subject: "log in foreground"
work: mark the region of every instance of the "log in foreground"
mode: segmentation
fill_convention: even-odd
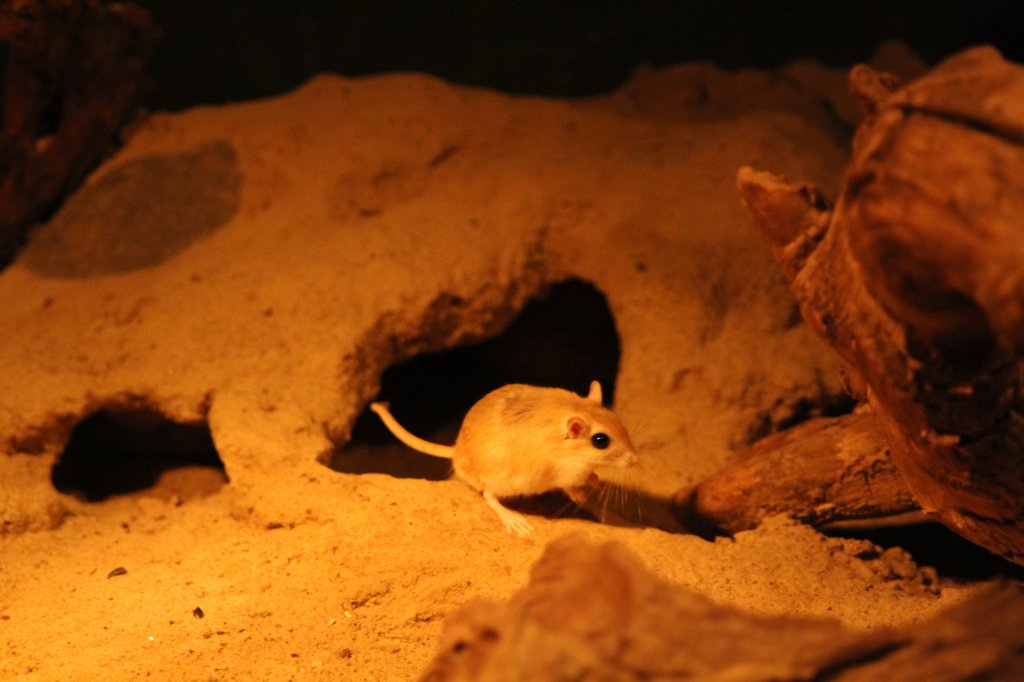
[[[848,375],[866,399],[886,436],[894,465],[919,505],[960,535],[1015,562],[1024,564],[1024,404],[1020,384],[1024,359],[1024,117],[1024,68],[1007,62],[992,48],[975,48],[950,59],[902,89],[893,77],[859,66],[851,72],[851,83],[868,112],[854,138],[852,159],[833,209],[814,188],[746,168],[739,171],[738,188],[753,220],[789,279],[805,320],[845,360]]]
[[[850,630],[834,620],[760,616],[718,604],[688,588],[668,584],[653,576],[629,550],[612,543],[596,545],[570,535],[552,542],[532,571],[530,583],[503,605],[484,601],[469,604],[446,621],[440,651],[421,679],[428,681],[605,680],[729,679],[734,680],[824,679],[846,681],[894,679],[962,680],[975,679],[1019,679],[1024,670],[1024,589],[1008,584],[993,584],[930,620],[905,629],[865,632]]]

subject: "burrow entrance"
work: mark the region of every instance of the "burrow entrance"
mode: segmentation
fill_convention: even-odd
[[[228,480],[206,422],[185,424],[172,421],[155,409],[103,409],[84,419],[75,427],[65,448],[52,469],[51,480],[56,489],[89,502],[98,502],[114,496],[143,492],[148,495],[178,502],[211,495],[221,488]]]
[[[574,279],[555,284],[546,296],[529,303],[503,334],[472,346],[420,356],[390,368],[382,376],[380,399],[389,402],[392,413],[407,429],[425,439],[444,444],[453,444],[463,416],[482,395],[509,382],[558,387],[585,394],[592,379],[601,381],[607,403],[613,398],[620,354],[620,342],[606,298],[596,287],[582,280]],[[449,461],[421,454],[399,443],[384,427],[376,415],[365,409],[355,423],[350,444],[334,453],[329,467],[345,473],[381,473],[403,478],[442,480],[450,477]]]

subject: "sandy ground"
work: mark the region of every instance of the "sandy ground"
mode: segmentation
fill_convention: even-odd
[[[854,107],[841,94],[843,75],[805,63],[777,73],[725,73],[701,64],[640,73],[619,92],[597,100],[569,102],[466,89],[420,75],[390,75],[354,80],[324,75],[277,99],[150,116],[0,276],[0,471],[1,476],[0,677],[7,679],[414,679],[431,658],[445,617],[474,597],[506,598],[520,586],[548,541],[567,533],[624,543],[660,576],[751,611],[833,617],[860,629],[913,622],[968,594],[970,586],[938,586],[898,549],[882,554],[861,541],[834,539],[781,518],[732,539],[708,540],[650,525],[618,526],[558,515],[532,515],[535,534],[527,540],[507,535],[478,494],[459,481],[338,471],[354,422],[379,389],[382,371],[403,359],[494,336],[550,283],[576,277],[603,294],[621,345],[614,401],[642,456],[626,483],[650,497],[665,496],[711,472],[749,438],[839,394],[835,360],[800,322],[782,278],[750,228],[734,191],[734,172],[744,163],[834,188],[844,165]],[[174,447],[160,418],[208,430],[224,471],[192,465],[166,469],[157,483],[92,503],[50,478],[77,424],[104,409],[132,435],[133,447],[92,472],[102,478]],[[429,385],[412,393],[424,408],[451,386]]]

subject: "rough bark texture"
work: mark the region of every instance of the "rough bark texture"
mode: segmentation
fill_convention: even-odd
[[[146,11],[132,3],[103,3],[81,0],[16,0],[0,4],[0,51],[7,53],[1,86],[3,114],[0,120],[0,266],[9,262],[31,224],[41,218],[111,150],[118,131],[136,115],[145,87],[145,72],[160,35]]]
[[[659,680],[682,679],[727,680],[829,679],[834,680],[915,679],[941,680],[1014,679],[1024,671],[1024,591],[1013,585],[994,585],[977,592],[972,598],[913,628],[865,633],[846,628],[835,620],[761,616],[718,604],[689,588],[668,584],[655,577],[629,552],[616,544],[593,544],[569,535],[551,543],[531,574],[530,583],[503,605],[481,601],[466,606],[446,621],[440,651],[422,678],[432,682],[459,680]]]
[[[894,91],[892,79],[863,67],[854,70],[851,80],[869,113],[856,134],[852,157],[835,208],[831,212],[813,188],[743,168],[738,187],[755,223],[789,278],[805,319],[847,362],[888,436],[894,463],[919,504],[961,535],[1018,563],[1024,563],[1024,412],[1020,385],[1024,337],[1024,182],[1024,71],[989,48],[977,48],[953,57],[916,82]]]
[[[891,460],[885,435],[873,414],[865,410],[843,417],[814,419],[763,439],[741,452],[720,471],[693,488],[682,491],[676,497],[677,508],[685,524],[692,528],[707,524],[709,531],[733,533],[755,527],[768,515],[785,513],[815,526],[837,521],[888,516],[916,509],[916,505]]]

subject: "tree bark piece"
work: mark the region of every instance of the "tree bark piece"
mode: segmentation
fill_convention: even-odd
[[[756,527],[766,516],[784,513],[815,526],[846,520],[883,517],[915,510],[917,506],[889,456],[887,439],[874,415],[867,409],[853,414],[830,418],[816,418],[762,439],[738,454],[719,472],[693,488],[682,491],[676,496],[677,511],[684,526],[694,530],[730,534]]]
[[[992,48],[977,48],[954,57],[910,85],[894,91],[890,80],[858,68],[852,81],[867,105],[868,115],[856,133],[851,160],[834,210],[828,210],[811,187],[742,168],[737,185],[757,227],[789,278],[806,322],[838,352],[866,387],[866,396],[889,440],[893,462],[920,505],[965,538],[1024,565],[1024,403],[1020,390],[1024,361],[1024,131],[1024,68],[1007,62]]]
[[[440,651],[421,679],[431,682],[466,680],[497,682],[517,680],[740,680],[821,679],[839,680],[926,679],[942,682],[969,679],[1010,680],[1024,672],[1024,589],[1009,585],[991,585],[968,600],[912,628],[863,633],[826,619],[759,616],[716,603],[688,588],[667,584],[655,577],[626,548],[613,544],[594,545],[572,535],[553,541],[532,571],[530,583],[504,604],[479,601],[465,606],[446,621]]]
[[[21,244],[31,224],[45,216],[113,147],[118,131],[135,116],[146,88],[145,72],[160,35],[146,11],[131,2],[100,3],[87,0],[16,0],[0,4],[0,50],[7,53],[0,127],[0,267],[7,263]]]

